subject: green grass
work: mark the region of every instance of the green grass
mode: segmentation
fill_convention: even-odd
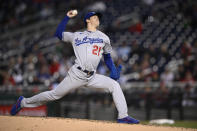
[[[175,121],[175,123],[173,124],[164,124],[160,126],[163,126],[177,127],[191,128],[197,129],[197,121]],[[144,124],[149,125],[149,122],[147,121],[144,121],[140,123]]]

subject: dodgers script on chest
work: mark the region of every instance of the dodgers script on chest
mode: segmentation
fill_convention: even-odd
[[[75,41],[75,45],[78,46],[82,44],[86,44],[87,43],[91,44],[98,43],[103,43],[103,39],[99,38],[94,38],[86,36],[82,38],[76,38]]]

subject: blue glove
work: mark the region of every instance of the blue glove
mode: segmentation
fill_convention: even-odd
[[[113,80],[118,80],[120,78],[120,74],[122,67],[123,66],[119,65],[118,68],[113,68],[115,69],[111,70],[110,74],[110,78],[115,79]]]

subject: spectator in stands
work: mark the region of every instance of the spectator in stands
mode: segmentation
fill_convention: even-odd
[[[40,12],[40,15],[41,19],[46,19],[53,14],[53,11],[51,7],[48,6],[50,5],[44,5]]]
[[[16,84],[13,77],[12,76],[8,70],[4,71],[6,72],[2,72],[3,78],[4,78],[3,81],[3,85],[7,87],[11,87],[16,85]]]
[[[163,84],[168,87],[172,87],[172,82],[174,79],[174,75],[166,66],[165,70],[161,75],[160,79]]]
[[[70,59],[66,57],[64,57],[60,60],[59,64],[60,62],[59,72],[60,76],[64,77],[65,76],[66,76],[69,69],[72,65],[72,63]]]
[[[163,82],[161,82],[160,86],[156,91],[154,94],[155,104],[156,107],[159,108],[166,108],[168,104],[168,100],[169,90],[166,86],[167,85]]]
[[[164,58],[166,59],[164,60],[169,60],[170,56],[168,52],[168,49],[166,45],[164,44],[162,44],[160,48],[160,53],[157,55],[159,55],[159,59]]]
[[[188,71],[193,72],[193,66],[194,66],[190,60],[186,58],[185,58],[183,62],[184,70],[185,74],[186,73],[186,71],[190,70]]]
[[[188,58],[186,57],[191,56],[192,49],[190,43],[185,41],[183,44],[183,45],[181,49],[181,53],[183,57],[184,58]]]
[[[131,45],[132,47],[129,57],[131,58],[133,55],[139,55],[144,54],[145,51],[144,48],[139,46],[139,44],[136,40],[134,41],[133,41]]]
[[[197,78],[197,56],[195,59],[193,74],[193,77],[196,82]]]
[[[149,61],[143,61],[141,64],[140,70],[141,68],[140,77],[140,81],[148,81],[148,76],[151,72]]]
[[[183,79],[185,75],[185,70],[183,65],[179,65],[177,70],[175,74],[175,79],[173,80],[178,81],[179,81]]]
[[[195,102],[197,98],[197,89],[192,86],[192,85],[188,83],[188,85],[187,83],[184,89],[183,100],[182,104],[184,105],[182,106],[194,106],[196,102]]]
[[[194,79],[191,72],[189,71],[188,70],[185,74],[185,76],[182,80],[182,82],[186,83],[190,85],[193,85],[194,83]]]
[[[48,79],[49,81],[51,76],[49,70],[49,69],[47,64],[43,64],[45,65],[42,65],[39,71],[37,72],[39,72],[37,78],[38,76],[39,81],[44,84],[45,84],[45,83]]]
[[[155,45],[156,44],[150,44],[149,48],[148,53],[149,54],[151,58],[157,58],[158,53],[156,48]]]
[[[123,61],[127,61],[128,59],[129,54],[131,50],[131,47],[127,45],[126,41],[123,41],[119,48],[117,50],[118,55]]]
[[[55,58],[54,56],[50,62],[49,69],[51,75],[55,75],[53,74],[59,72],[60,66],[60,62],[59,64],[58,59],[56,55]]]
[[[136,75],[136,74],[139,74],[140,70],[139,64],[137,62],[135,63],[131,66],[129,66],[126,70],[125,74],[129,74],[130,73],[135,74],[135,75],[135,77],[133,74],[134,77],[130,79],[129,77],[129,81],[135,81],[139,79],[139,75]],[[137,76],[137,77],[136,78],[136,76]]]
[[[159,76],[160,75],[156,72],[152,72],[150,76],[151,77],[151,81],[156,82],[160,81]]]
[[[16,59],[17,62],[16,63],[13,70],[14,71],[13,74],[14,82],[15,80],[16,84],[23,84],[23,78],[24,68],[23,57],[22,56],[18,56]]]
[[[192,53],[196,59],[197,57],[197,41],[195,41],[194,46],[192,48]]]
[[[141,22],[139,20],[139,22],[135,24],[130,26],[128,29],[129,32],[136,32],[140,34],[141,34],[141,33],[143,30],[143,26]]]

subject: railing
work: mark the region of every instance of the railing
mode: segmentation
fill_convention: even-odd
[[[13,86],[9,85],[10,86],[1,85],[0,88],[0,92],[9,91],[25,91],[30,92],[36,89],[37,91],[41,91],[46,90],[53,88],[52,86],[48,87],[44,85],[30,85],[26,86],[20,85]],[[127,82],[126,84],[122,85],[121,86],[123,90],[138,89],[142,89],[148,87],[152,88],[150,89],[155,89],[159,87],[160,87],[161,83],[162,82]],[[171,89],[173,87],[177,87],[182,89],[189,83],[185,82],[171,82],[166,85],[167,87],[167,88]],[[81,88],[81,92],[88,93],[86,92],[94,92],[98,90],[91,90],[89,91],[89,88],[87,89],[83,87]],[[192,87],[193,87],[197,88],[197,82],[193,82],[195,83],[192,83]]]
[[[152,82],[130,82],[125,84],[124,87],[125,89],[136,88],[141,88],[148,87],[155,88],[160,87],[161,83],[162,82],[154,82],[150,81]],[[186,86],[188,83],[189,82],[169,82],[166,86],[170,88],[173,87],[178,87],[182,88]],[[197,82],[193,82],[195,83],[192,83],[192,86],[197,87]]]

